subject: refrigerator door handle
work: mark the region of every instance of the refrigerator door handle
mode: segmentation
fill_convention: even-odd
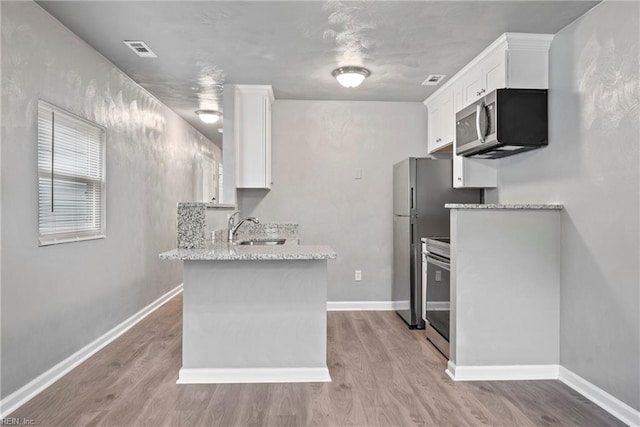
[[[414,245],[414,225],[415,224],[411,223],[410,228],[410,244],[413,245]]]
[[[414,209],[414,189],[415,188],[411,187],[410,194],[410,209]]]

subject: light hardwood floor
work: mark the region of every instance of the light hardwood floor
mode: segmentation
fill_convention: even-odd
[[[447,361],[424,339],[424,331],[410,331],[394,312],[328,312],[328,363],[333,382],[324,384],[176,385],[177,374],[181,364],[181,299],[179,295],[11,415],[33,420],[36,426],[332,426],[345,425],[368,426],[615,426],[623,424],[558,381],[533,381],[453,383],[444,372]]]

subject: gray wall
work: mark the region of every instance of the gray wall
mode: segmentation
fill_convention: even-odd
[[[253,214],[268,222],[296,222],[300,224],[300,236],[302,244],[329,244],[338,253],[338,259],[329,261],[329,283],[328,296],[330,301],[391,301],[392,268],[392,165],[408,156],[426,156],[426,109],[421,103],[276,100],[273,105],[272,120],[272,175],[273,183],[271,191],[259,190],[238,190],[238,202],[243,215]],[[355,269],[362,269],[362,282],[354,282]],[[356,168],[362,168],[362,180],[355,180]]]
[[[499,198],[501,202],[559,202],[566,206],[562,219],[561,364],[635,408],[640,410],[640,331],[639,216],[640,78],[638,65],[640,4],[636,2],[618,2],[606,1],[558,33],[552,44],[550,62],[550,145],[544,149],[502,160],[499,169]]]
[[[95,339],[180,283],[182,270],[180,263],[159,262],[157,253],[175,247],[176,201],[193,199],[200,155],[210,151],[219,162],[221,154],[218,148],[151,96],[33,2],[2,2],[2,243],[2,318],[2,398],[6,396]],[[43,99],[107,127],[107,239],[38,247],[36,125],[38,99]]]

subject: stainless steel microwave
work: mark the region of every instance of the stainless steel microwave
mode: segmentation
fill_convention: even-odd
[[[497,89],[456,113],[456,154],[467,157],[484,158],[501,158],[548,145],[548,118],[547,89]]]

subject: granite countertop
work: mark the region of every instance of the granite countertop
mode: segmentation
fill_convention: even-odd
[[[203,206],[207,209],[237,209],[237,205],[233,204],[229,204],[210,202],[179,202],[178,205],[188,207],[198,207]]]
[[[564,209],[564,206],[560,204],[445,204],[445,208],[454,209],[496,209],[519,210],[560,210]]]
[[[239,245],[236,243],[230,244],[226,241],[221,241],[209,243],[208,247],[201,249],[176,249],[159,254],[159,258],[163,260],[218,260],[222,261],[231,260],[312,260],[335,259],[337,256],[334,250],[329,246],[323,245],[299,245],[297,238],[288,238],[283,245],[263,245],[249,246]]]
[[[233,204],[213,203],[205,203],[205,208],[208,209],[237,209],[237,205]]]

